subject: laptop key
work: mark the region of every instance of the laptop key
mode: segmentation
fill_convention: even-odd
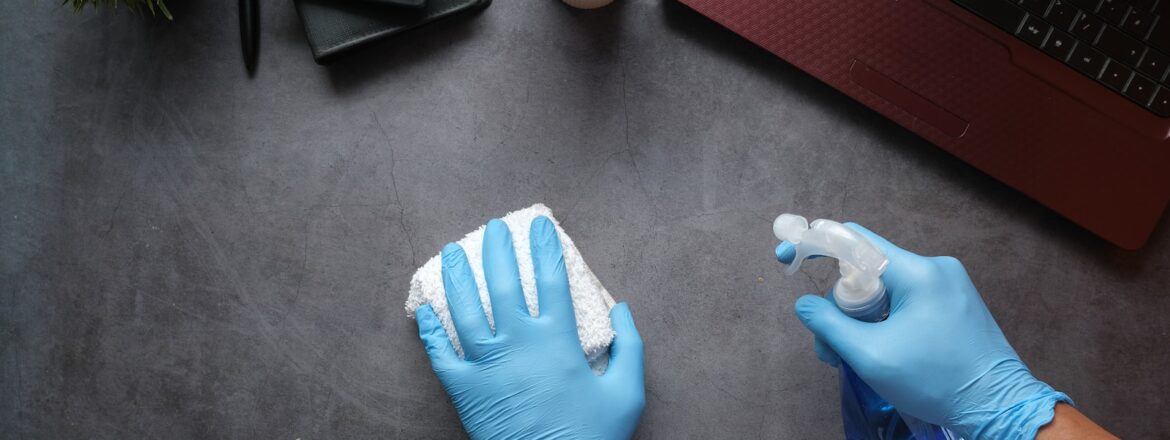
[[[1070,0],[1075,4],[1080,7],[1090,12],[1094,12],[1101,1],[1102,0]]]
[[[1124,0],[1103,0],[1096,14],[1103,18],[1109,23],[1113,25],[1120,25],[1126,17],[1129,7]]]
[[[1002,29],[1014,34],[1026,15],[1024,11],[1011,2],[1003,0],[954,0],[958,3],[981,16]]]
[[[1102,20],[1094,16],[1082,12],[1075,23],[1072,28],[1072,34],[1090,43],[1094,43],[1101,30],[1105,25]]]
[[[1170,53],[1170,13],[1161,18],[1147,38],[1146,42],[1150,45],[1159,48],[1164,52]],[[1170,2],[1170,0],[1162,0],[1165,1]]]
[[[1132,36],[1139,39],[1144,39],[1154,22],[1154,15],[1147,11],[1140,11],[1134,8],[1127,17],[1125,22],[1122,26],[1123,30]]]
[[[1110,61],[1105,68],[1101,76],[1101,82],[1107,86],[1117,91],[1123,91],[1133,73],[1133,71],[1126,67],[1115,61]]]
[[[1069,4],[1068,0],[1055,0],[1051,6],[1045,18],[1058,29],[1067,31],[1081,10]]]
[[[1101,53],[1085,44],[1080,44],[1075,48],[1068,61],[1068,64],[1085,74],[1095,79],[1097,78],[1106,63],[1106,57]]]
[[[1138,11],[1147,12],[1153,10],[1154,5],[1158,0],[1131,0],[1130,3],[1134,10]]]
[[[1165,117],[1170,116],[1170,89],[1163,86],[1159,88],[1148,108],[1158,115]]]
[[[1053,30],[1043,49],[1047,53],[1062,62],[1066,60],[1076,41],[1071,36],[1064,32],[1057,30]]]
[[[1052,30],[1052,26],[1040,19],[1034,16],[1029,16],[1025,21],[1018,34],[1021,39],[1034,47],[1041,48],[1048,34]]]
[[[1140,75],[1134,75],[1125,91],[1126,95],[1143,106],[1150,102],[1157,86],[1154,82]]]
[[[1096,47],[1110,56],[1124,63],[1132,66],[1136,66],[1142,55],[1145,48],[1140,42],[1129,37],[1116,28],[1107,25],[1103,30],[1096,45]]]
[[[1147,50],[1145,55],[1138,66],[1138,70],[1144,74],[1148,75],[1156,81],[1162,81],[1166,74],[1168,65],[1170,65],[1170,58],[1155,50]]]
[[[1020,4],[1025,10],[1034,15],[1039,16],[1043,16],[1046,12],[1052,0],[1022,0]]]

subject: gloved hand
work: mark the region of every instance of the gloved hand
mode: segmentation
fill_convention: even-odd
[[[874,242],[890,259],[882,278],[891,300],[890,315],[885,321],[874,323],[858,321],[843,314],[829,298],[812,295],[801,296],[795,307],[798,318],[817,337],[819,358],[835,366],[838,354],[874,390],[902,412],[930,423],[950,428],[968,439],[1033,439],[1039,428],[1051,422],[1056,402],[1072,403],[1068,397],[1033,377],[1007,341],[959,261],[951,257],[923,257],[904,250],[860,226],[850,223],[852,227]],[[784,241],[776,250],[777,259],[788,265],[795,256],[792,245]]]
[[[483,242],[483,267],[494,317],[495,333],[490,329],[469,264],[462,248],[452,242],[442,250],[442,272],[447,301],[466,359],[460,359],[430,305],[417,309],[416,316],[420,335],[435,371],[455,406],[466,431],[474,439],[535,439],[539,438],[624,439],[633,435],[644,405],[643,347],[628,307],[623,303],[612,308],[611,317],[616,335],[610,349],[610,359],[605,375],[595,375],[588,365],[580,345],[561,246],[554,225],[543,215],[532,222],[530,238],[540,313],[538,318],[530,316],[524,298],[511,233],[500,219],[488,223]]]

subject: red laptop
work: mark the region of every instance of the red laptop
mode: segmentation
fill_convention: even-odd
[[[1135,250],[1147,241],[1170,197],[1170,0],[679,0],[685,4],[879,112],[953,154],[1119,246]]]

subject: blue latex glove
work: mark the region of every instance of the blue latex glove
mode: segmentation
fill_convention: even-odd
[[[494,335],[484,313],[472,271],[462,248],[452,242],[442,250],[442,272],[447,301],[466,359],[460,359],[430,305],[417,309],[416,316],[420,335],[435,371],[455,406],[466,431],[474,439],[528,439],[563,438],[586,439],[626,439],[633,435],[644,405],[643,344],[628,308],[623,302],[612,309],[611,317],[616,335],[610,349],[610,360],[605,375],[598,376],[590,369],[580,345],[561,246],[554,225],[543,215],[532,222],[530,238],[540,313],[538,319],[530,316],[524,299],[510,231],[501,220],[492,220],[487,226],[483,242],[484,269],[496,330]]]
[[[1072,403],[1068,397],[1033,377],[1005,338],[959,261],[951,257],[923,257],[901,249],[861,226],[850,223],[851,227],[872,240],[889,258],[889,265],[882,278],[890,294],[891,308],[888,319],[877,324],[858,321],[843,314],[829,298],[806,294],[798,300],[795,307],[798,318],[817,338],[819,358],[836,366],[838,354],[874,390],[902,412],[931,423],[947,427],[970,439],[1033,439],[1039,428],[1052,421],[1056,402]],[[781,263],[790,264],[794,256],[793,246],[785,241],[775,251]]]

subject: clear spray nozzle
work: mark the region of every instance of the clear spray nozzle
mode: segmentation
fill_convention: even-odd
[[[884,316],[888,302],[880,277],[887,265],[888,260],[882,251],[863,235],[840,223],[831,220],[819,219],[810,224],[802,215],[782,214],[774,220],[773,231],[777,238],[791,243],[795,249],[795,257],[787,270],[788,275],[795,273],[805,259],[814,256],[832,257],[838,260],[841,276],[834,287],[834,297],[839,308],[848,315],[858,319],[877,320]]]

